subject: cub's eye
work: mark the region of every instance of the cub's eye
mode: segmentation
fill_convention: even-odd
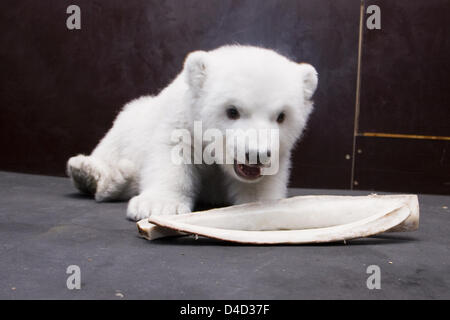
[[[278,116],[276,121],[280,124],[284,122],[285,118],[286,117],[284,112],[281,112]]]
[[[240,115],[238,110],[233,106],[234,107],[229,107],[226,111],[227,117],[230,119],[235,120],[239,119]]]

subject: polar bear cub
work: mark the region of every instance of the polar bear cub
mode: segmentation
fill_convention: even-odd
[[[144,96],[128,103],[116,118],[112,127],[90,156],[80,155],[70,158],[67,165],[67,172],[76,188],[85,193],[94,195],[97,201],[119,200],[130,199],[126,216],[132,220],[139,220],[157,214],[180,214],[190,212],[196,201],[214,204],[222,203],[237,204],[262,200],[282,198],[286,196],[290,165],[291,150],[301,135],[313,106],[311,99],[318,82],[317,71],[310,64],[298,64],[271,50],[257,47],[236,45],[222,47],[208,52],[196,51],[189,54],[185,61],[183,70],[171,83],[156,96]],[[213,129],[222,133],[228,130],[266,129],[277,130],[279,139],[275,151],[266,146],[247,147],[244,161],[235,159],[233,163],[174,163],[172,149],[182,142],[173,140],[173,130],[183,129],[194,134],[194,123],[201,123],[202,130]],[[263,165],[258,159],[261,149],[269,158],[276,154],[278,170],[275,174],[267,175],[260,174]],[[256,153],[257,162],[252,164],[247,160]],[[229,141],[224,141],[226,153]]]

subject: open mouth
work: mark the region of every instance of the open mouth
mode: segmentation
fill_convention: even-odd
[[[242,178],[248,180],[255,180],[261,177],[261,167],[256,165],[238,164],[240,163],[235,162],[234,165],[234,169],[237,175]]]

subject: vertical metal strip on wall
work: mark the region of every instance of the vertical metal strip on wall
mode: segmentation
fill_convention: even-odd
[[[350,189],[353,190],[354,182],[355,170],[356,140],[359,130],[359,124],[360,102],[361,70],[362,47],[363,37],[363,33],[364,13],[365,5],[364,0],[361,0],[360,7],[359,37],[358,44],[358,49],[357,72],[356,93],[355,102],[354,125],[353,141],[352,156],[351,179],[350,184]]]

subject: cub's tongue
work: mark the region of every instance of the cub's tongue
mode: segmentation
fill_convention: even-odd
[[[251,166],[243,164],[236,164],[235,169],[236,173],[242,177],[248,179],[255,179],[261,176],[261,168],[256,166]]]

